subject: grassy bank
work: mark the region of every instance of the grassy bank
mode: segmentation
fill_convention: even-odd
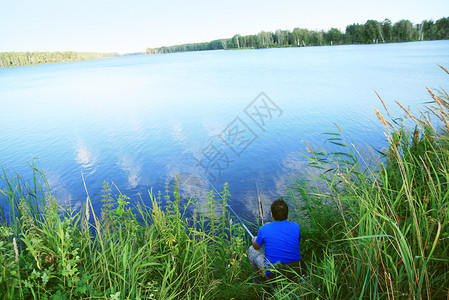
[[[329,142],[341,147],[339,151],[327,153],[309,148],[308,158],[311,164],[323,172],[313,180],[299,179],[292,183],[290,202],[292,209],[291,219],[300,223],[302,232],[301,251],[304,262],[304,273],[290,282],[280,276],[271,287],[262,287],[251,283],[252,272],[247,259],[248,239],[240,225],[232,220],[226,208],[230,197],[227,186],[223,186],[222,199],[211,191],[203,206],[191,199],[186,203],[181,198],[177,181],[168,184],[164,194],[150,192],[144,202],[152,204],[146,207],[141,200],[132,210],[127,199],[117,188],[106,183],[97,201],[104,203],[100,215],[94,214],[89,195],[81,211],[72,211],[65,205],[60,205],[52,195],[44,175],[35,165],[30,165],[34,179],[27,183],[17,174],[4,170],[0,176],[0,194],[8,209],[0,210],[0,299],[239,299],[449,299],[449,200],[449,97],[448,93],[434,94],[429,90],[433,103],[428,106],[429,114],[414,116],[404,109],[408,119],[416,124],[408,128],[395,119],[378,114],[388,138],[388,148],[379,150],[380,156],[367,153],[346,142],[339,132],[329,134]]]
[[[82,211],[75,213],[60,206],[48,191],[45,179],[32,165],[36,180],[27,185],[20,177],[3,172],[2,195],[13,209],[9,213],[2,210],[3,224],[0,228],[1,237],[0,248],[0,299],[69,299],[122,299],[229,298],[233,295],[251,294],[252,285],[247,285],[250,271],[246,256],[247,244],[243,229],[231,222],[226,208],[219,218],[215,217],[213,212],[217,206],[225,207],[229,195],[226,186],[222,194],[225,200],[215,201],[216,195],[210,193],[206,207],[187,218],[186,212],[193,203],[181,205],[177,182],[164,196],[149,194],[150,207],[140,203],[132,211],[127,202],[128,198],[106,183],[101,198],[103,205],[101,216],[97,216],[92,210],[91,200],[89,196]],[[10,225],[5,224],[5,217]],[[161,202],[166,203],[162,209]]]

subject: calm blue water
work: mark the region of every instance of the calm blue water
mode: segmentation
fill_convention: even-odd
[[[113,182],[135,202],[140,195],[149,202],[148,189],[163,191],[166,179],[172,180],[177,173],[185,196],[197,193],[201,198],[210,187],[200,174],[204,174],[217,188],[225,182],[229,183],[234,208],[248,218],[256,208],[256,181],[259,186],[261,196],[267,207],[275,197],[286,195],[291,178],[309,170],[300,154],[306,147],[304,142],[331,149],[322,133],[336,131],[334,123],[340,126],[348,140],[360,145],[370,145],[380,148],[385,144],[383,129],[372,108],[383,109],[373,89],[381,95],[394,115],[399,117],[404,114],[393,104],[395,99],[412,108],[430,100],[424,85],[434,88],[447,87],[448,77],[435,63],[449,67],[449,41],[412,43],[229,51],[196,52],[161,55],[124,57],[91,61],[0,69],[0,163],[7,169],[29,176],[27,162],[37,157],[50,182],[54,194],[60,202],[70,202],[76,209],[86,199],[81,172],[84,176],[90,194],[100,193],[104,181]]]

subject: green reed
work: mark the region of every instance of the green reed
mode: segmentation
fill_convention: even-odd
[[[9,172],[1,165],[0,182],[0,223],[7,224],[13,228],[15,234],[18,233],[22,225],[21,221],[22,217],[22,211],[20,208],[21,203],[26,209],[33,223],[35,224],[40,220],[42,209],[46,206],[45,197],[46,194],[49,190],[49,185],[44,175],[37,165],[37,163],[34,159],[29,166],[31,170],[31,181],[25,181],[20,175],[15,172]]]
[[[322,175],[316,178],[320,184],[320,190],[303,181],[298,181],[292,191],[293,202],[297,204],[301,223],[313,223],[313,229],[304,226],[302,248],[310,251],[301,253],[308,263],[309,285],[296,286],[297,292],[308,293],[324,298],[377,298],[439,299],[448,297],[449,239],[449,200],[449,151],[447,134],[449,130],[449,103],[448,94],[443,91],[440,97],[429,91],[435,103],[426,107],[436,120],[423,113],[417,118],[402,106],[408,118],[417,124],[412,130],[393,120],[388,121],[378,112],[378,116],[388,132],[389,147],[381,152],[382,159],[375,164],[367,161],[373,154],[368,155],[353,145],[346,143],[340,132],[330,135],[330,141],[341,148],[336,152],[327,153],[309,148],[312,165],[323,170]],[[301,208],[307,212],[301,216]]]

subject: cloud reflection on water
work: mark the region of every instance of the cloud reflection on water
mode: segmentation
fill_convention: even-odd
[[[126,174],[128,182],[128,187],[131,188],[136,188],[142,180],[142,164],[141,162],[137,162],[131,158],[129,157],[123,157],[119,160],[118,164],[119,166]]]
[[[74,202],[74,196],[69,192],[70,188],[66,185],[60,173],[49,171],[51,172],[46,172],[46,178],[51,189],[51,193],[62,207],[67,207],[74,210],[79,210],[81,207],[81,202]]]
[[[81,141],[79,141],[74,147],[75,161],[82,167],[83,171],[88,173],[91,174],[95,173],[96,170],[97,156],[93,154],[91,150]]]

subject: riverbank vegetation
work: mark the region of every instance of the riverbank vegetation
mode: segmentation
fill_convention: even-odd
[[[302,242],[303,256],[307,259],[308,285],[291,285],[291,291],[297,294],[310,294],[321,299],[449,299],[449,293],[449,183],[449,96],[447,92],[435,93],[428,89],[433,102],[426,107],[428,112],[416,116],[400,104],[407,118],[414,126],[406,126],[400,121],[391,117],[385,104],[385,117],[376,110],[377,116],[384,126],[388,141],[388,147],[380,151],[382,159],[375,164],[371,161],[374,155],[366,153],[345,141],[340,132],[329,134],[329,142],[339,147],[338,151],[327,153],[310,148],[308,157],[313,166],[322,170],[322,175],[314,181],[298,180],[292,192],[291,198],[301,212],[302,217],[298,219],[305,238]]]
[[[114,186],[106,183],[98,199],[102,204],[101,212],[95,213],[89,193],[81,211],[72,211],[69,205],[54,198],[43,173],[32,164],[33,180],[28,183],[18,175],[4,170],[0,178],[0,193],[4,202],[0,211],[0,299],[242,299],[447,299],[449,295],[449,141],[449,94],[443,91],[437,93],[428,89],[432,102],[427,108],[428,112],[414,115],[404,107],[407,124],[390,115],[386,105],[384,115],[376,112],[388,138],[388,148],[379,150],[381,157],[365,152],[346,141],[340,132],[327,134],[330,142],[341,149],[328,153],[310,147],[307,155],[311,165],[321,170],[321,175],[312,180],[298,179],[293,182],[290,197],[291,213],[290,218],[300,224],[302,233],[301,251],[304,271],[291,281],[280,276],[270,285],[263,286],[252,283],[252,272],[247,259],[249,240],[240,224],[233,222],[227,208],[230,197],[227,186],[223,186],[222,199],[211,191],[203,204],[181,197],[177,181],[167,184],[165,194],[150,192],[145,201],[152,204],[146,207],[141,201],[131,210],[129,199]]]
[[[193,43],[155,48],[147,48],[146,53],[151,54],[194,51],[210,50],[250,48],[257,49],[262,48],[285,47],[317,46],[326,45],[363,44],[401,42],[449,39],[449,16],[436,21],[430,20],[425,20],[418,24],[414,24],[408,20],[403,20],[393,23],[388,18],[383,21],[368,20],[363,24],[353,24],[346,26],[345,33],[335,27],[325,31],[312,30],[300,28],[296,28],[292,31],[286,30],[277,30],[273,32],[262,31],[257,34],[244,36],[237,34],[230,38],[220,39],[208,42],[198,43]]]
[[[116,53],[105,53],[83,52],[77,52],[67,51],[65,52],[0,52],[0,67],[24,66],[27,65],[44,64],[65,62],[78,61],[89,60],[120,56]]]
[[[229,195],[226,185],[221,195],[224,200],[216,201],[217,195],[210,193],[206,204],[189,216],[185,213],[195,204],[190,201],[182,204],[176,180],[172,189],[168,186],[164,196],[149,193],[151,208],[140,202],[134,209],[130,209],[127,197],[106,183],[100,198],[103,204],[101,215],[96,216],[89,196],[82,210],[75,213],[66,206],[62,207],[51,194],[44,176],[33,164],[34,182],[27,183],[16,174],[9,174],[3,170],[1,195],[8,203],[9,211],[1,210],[2,224],[0,228],[0,299],[202,299],[227,299],[254,293],[254,299],[259,298],[248,283],[251,273],[247,258],[247,243],[244,237],[244,231],[239,225],[232,222],[226,208]],[[220,205],[220,216],[214,215]]]

